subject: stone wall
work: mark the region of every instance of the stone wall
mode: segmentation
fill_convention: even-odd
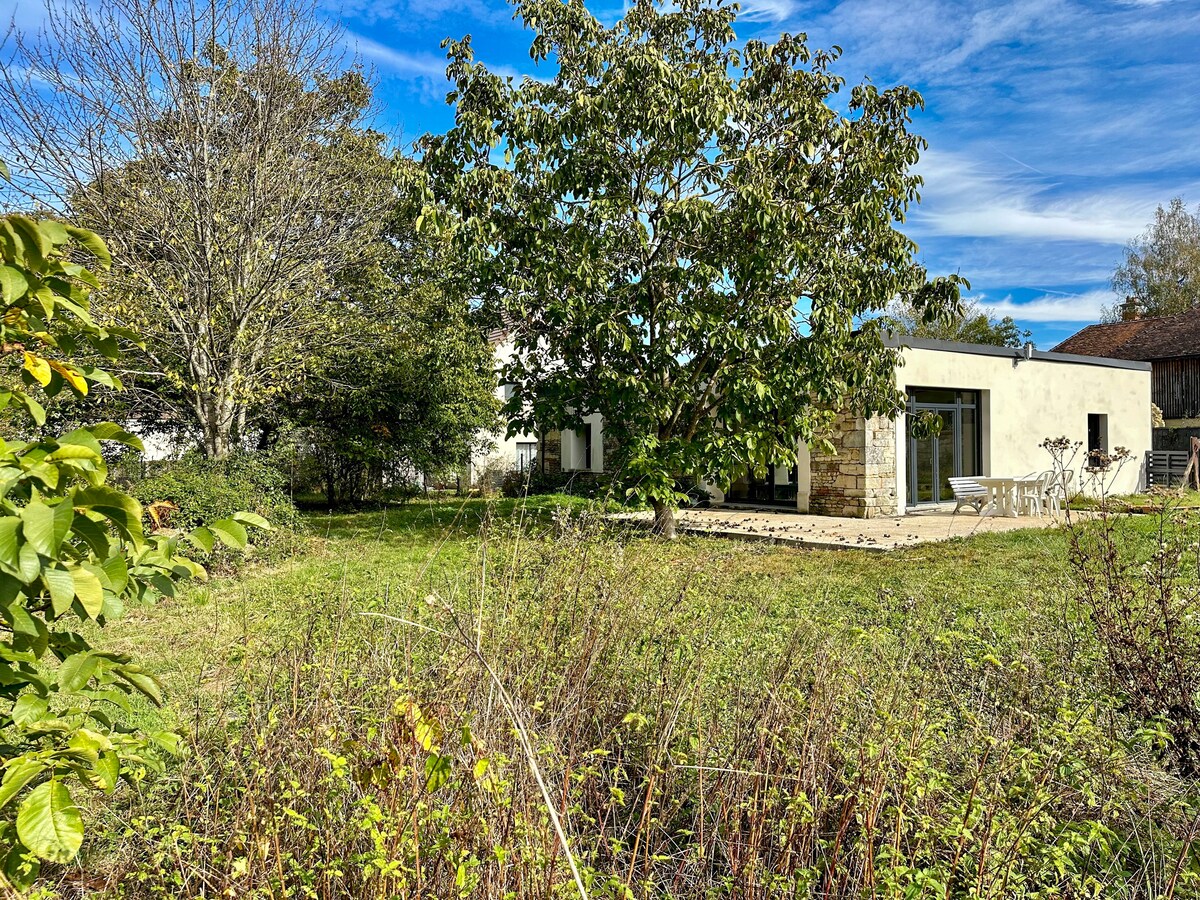
[[[542,474],[557,474],[562,472],[562,447],[561,432],[557,430],[549,430],[542,433],[539,442],[538,453],[539,457],[538,465]]]
[[[829,438],[837,452],[833,455],[825,455],[814,449],[811,458],[811,491],[809,501],[809,512],[827,515],[869,518],[896,514],[898,510],[897,494],[896,421],[883,417],[864,418],[844,413],[838,417]]]

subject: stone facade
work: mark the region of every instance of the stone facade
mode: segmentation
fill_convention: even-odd
[[[539,440],[538,453],[538,464],[540,471],[544,474],[558,474],[562,472],[562,443],[561,432],[557,430],[548,430],[543,432]]]
[[[868,418],[843,413],[837,420],[829,437],[836,451],[832,456],[813,450],[810,463],[811,479],[809,511],[818,514],[864,518],[871,518],[897,514],[899,508],[897,494],[896,421],[882,416]]]

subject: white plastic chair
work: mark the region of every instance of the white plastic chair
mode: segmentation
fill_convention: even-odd
[[[1073,493],[1072,488],[1074,481],[1075,474],[1074,470],[1065,470],[1060,473],[1053,473],[1046,492],[1046,497],[1052,512],[1055,516],[1060,515]]]
[[[1028,477],[1037,479],[1022,488],[1022,495],[1019,499],[1020,506],[1026,514],[1040,516],[1044,515],[1044,502],[1057,512],[1057,500],[1050,497],[1054,479],[1054,473],[1052,469],[1038,474],[1034,474]]]

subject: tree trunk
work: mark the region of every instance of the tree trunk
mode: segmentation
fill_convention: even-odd
[[[234,445],[233,423],[234,417],[231,401],[226,397],[214,392],[197,396],[192,405],[200,421],[205,455],[210,459],[223,459],[228,456]]]
[[[676,536],[676,520],[674,507],[657,499],[652,502],[654,513],[654,521],[653,532],[662,537],[673,540]]]
[[[329,511],[335,510],[337,505],[337,496],[336,477],[332,469],[327,468],[324,476],[325,486],[326,500]]]
[[[206,412],[202,422],[205,456],[210,459],[223,459],[229,454],[229,437],[227,428],[223,428],[218,416],[213,413]]]

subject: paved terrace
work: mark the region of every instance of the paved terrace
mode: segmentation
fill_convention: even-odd
[[[979,516],[967,509],[953,515],[951,508],[924,509],[907,515],[867,519],[800,514],[779,509],[752,507],[720,507],[680,510],[677,514],[678,531],[745,540],[754,540],[814,549],[854,549],[883,552],[980,533],[1055,527],[1056,521],[1049,517],[1030,517]],[[647,511],[616,516],[649,526],[653,517]]]

